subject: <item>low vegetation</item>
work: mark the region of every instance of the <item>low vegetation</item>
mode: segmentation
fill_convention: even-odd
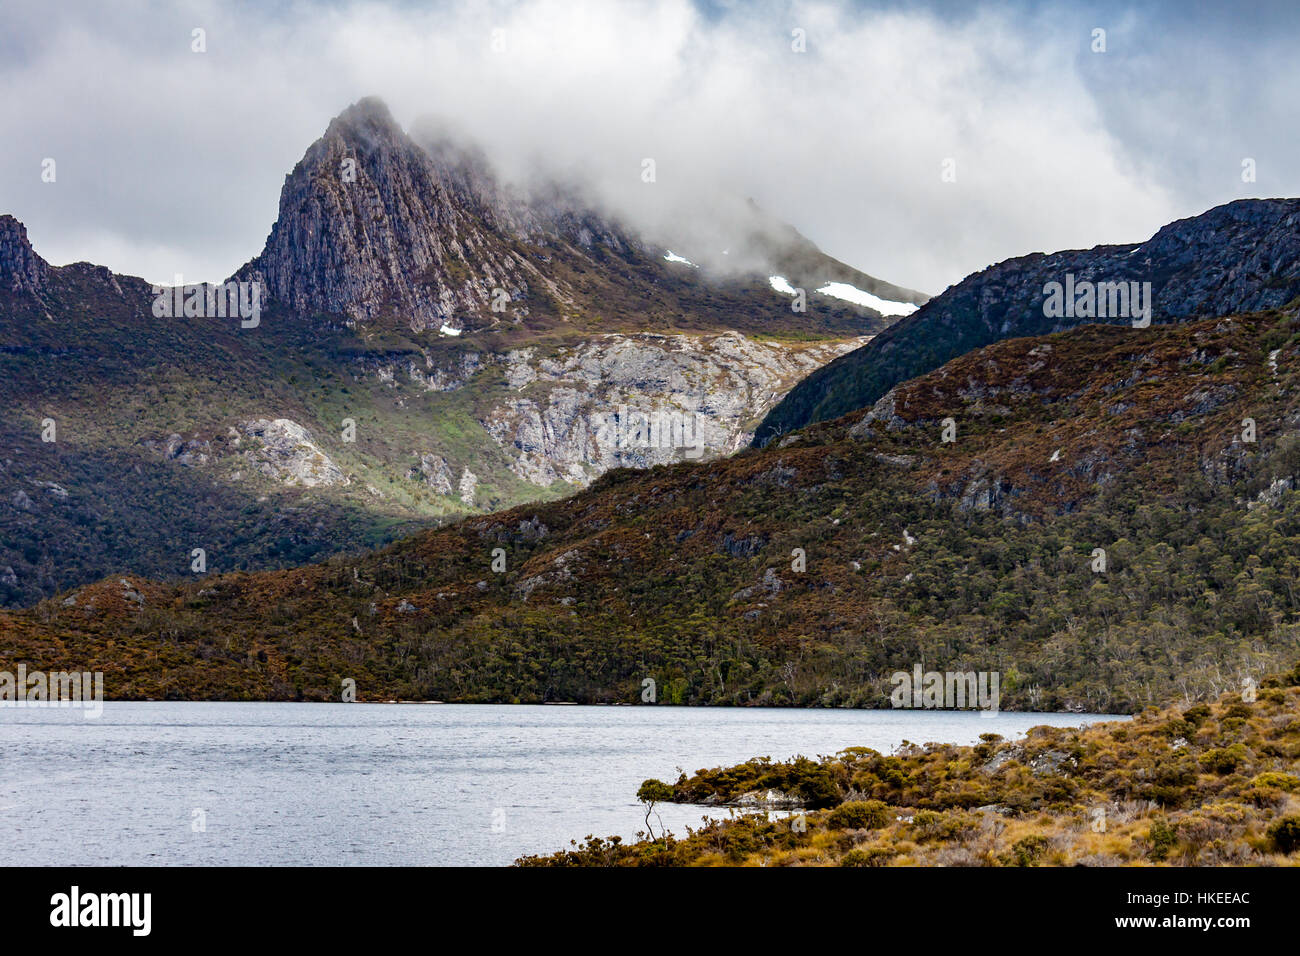
[[[737,804],[769,792],[804,805],[803,811],[731,811],[731,818],[710,819],[684,835],[642,836],[635,844],[590,836],[567,851],[518,860],[526,866],[913,866],[1300,865],[1300,670],[1299,666],[1246,694],[1226,695],[1213,702],[1145,709],[1131,721],[1095,724],[1085,728],[1035,727],[1022,739],[1011,742],[989,733],[974,747],[905,744],[888,756],[866,748],[852,748],[832,757],[775,762],[761,758],[733,767],[698,771],[667,786],[676,802],[715,805]]]

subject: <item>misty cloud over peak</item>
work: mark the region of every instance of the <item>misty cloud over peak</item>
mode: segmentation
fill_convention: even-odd
[[[0,13],[2,64],[0,209],[26,222],[34,246],[53,264],[86,259],[156,281],[226,277],[263,247],[285,176],[335,117],[367,127],[388,112],[424,146],[441,140],[479,149],[504,181],[527,190],[545,182],[569,184],[589,203],[653,236],[745,218],[745,196],[835,257],[902,285],[935,293],[975,270],[1012,255],[1141,239],[1165,223],[1237,197],[1300,194],[1295,124],[1284,122],[1297,70],[1277,23],[1162,3],[1141,12],[1116,3],[983,5],[957,14],[938,3],[918,8],[889,3],[694,4],[683,0],[578,5],[547,0],[497,6],[449,2],[429,11],[381,1],[263,6],[198,1],[180,8],[127,0],[108,16],[93,3],[46,4],[17,0]],[[1216,46],[1197,39],[1196,18],[1214,20]],[[1106,52],[1090,49],[1098,28],[1106,30]],[[54,182],[41,178],[46,159],[58,165]],[[1247,158],[1257,179],[1242,181]],[[1221,68],[1248,60],[1253,70]]]

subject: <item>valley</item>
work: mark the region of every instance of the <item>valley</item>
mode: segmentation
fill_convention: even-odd
[[[680,448],[619,444],[618,413],[687,417],[701,436],[696,458],[717,458],[749,443],[757,423],[799,379],[862,344],[896,318],[835,295],[812,293],[798,312],[764,277],[777,268],[812,290],[830,283],[881,293],[879,304],[924,302],[926,296],[882,282],[831,259],[792,229],[740,203],[732,253],[750,265],[682,265],[665,250],[583,205],[576,189],[552,183],[527,192],[500,182],[480,151],[422,127],[407,135],[381,102],[369,98],[343,111],[287,178],[267,247],[224,286],[163,288],[86,263],[52,267],[32,247],[20,222],[0,215],[0,606],[22,606],[116,572],[164,579],[187,573],[191,550],[204,547],[214,571],[285,567],[333,554],[356,553],[462,516],[563,497],[617,467],[644,467],[683,459]],[[237,292],[221,315],[205,309],[219,288]],[[45,420],[56,421],[57,441],[40,440]]]

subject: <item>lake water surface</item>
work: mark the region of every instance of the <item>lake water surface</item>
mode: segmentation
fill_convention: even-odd
[[[974,743],[984,731],[1015,737],[1036,724],[1074,726],[1109,718],[1095,715],[1002,713],[989,718],[973,712],[551,706],[108,702],[100,719],[87,720],[79,710],[0,708],[0,865],[389,865],[504,865],[524,854],[558,850],[588,834],[634,836],[645,824],[634,792],[645,777],[675,780],[678,772],[741,762],[755,756],[829,755],[851,745],[888,752],[905,740]],[[663,823],[679,834],[707,813],[725,817],[726,810],[666,805],[657,809]]]

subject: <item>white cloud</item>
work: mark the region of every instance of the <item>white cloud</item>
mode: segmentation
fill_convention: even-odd
[[[1180,50],[1162,43],[1143,22],[1112,17],[1110,60],[1092,59],[1086,48],[1092,18],[1057,8],[988,7],[957,19],[853,4],[762,3],[704,12],[684,0],[612,4],[538,0],[505,7],[455,3],[419,10],[397,3],[306,4],[272,8],[197,0],[178,8],[141,2],[65,4],[50,14],[39,0],[10,0],[1,16],[0,209],[24,220],[39,251],[56,264],[85,258],[156,281],[224,277],[260,250],[274,217],[282,178],[337,111],[364,95],[381,95],[404,124],[432,114],[475,136],[516,176],[547,165],[586,177],[604,200],[640,221],[679,224],[707,218],[713,196],[743,194],[793,224],[830,253],[883,279],[934,293],[993,261],[1028,252],[1144,239],[1163,223],[1241,194],[1235,154],[1283,157],[1290,133],[1258,112],[1280,108],[1276,96],[1245,96],[1229,65],[1208,101],[1195,104],[1177,92]],[[1190,144],[1219,143],[1224,155],[1190,162],[1170,144],[1185,133]],[[58,183],[40,183],[42,158],[58,160]],[[194,27],[207,29],[207,54],[189,50]],[[641,183],[641,160],[655,158],[658,182]],[[791,51],[793,28],[806,30],[807,53]],[[939,179],[944,159],[955,160],[956,182]],[[1258,70],[1296,68],[1273,54]],[[1297,182],[1274,178],[1268,186],[1296,191]]]

